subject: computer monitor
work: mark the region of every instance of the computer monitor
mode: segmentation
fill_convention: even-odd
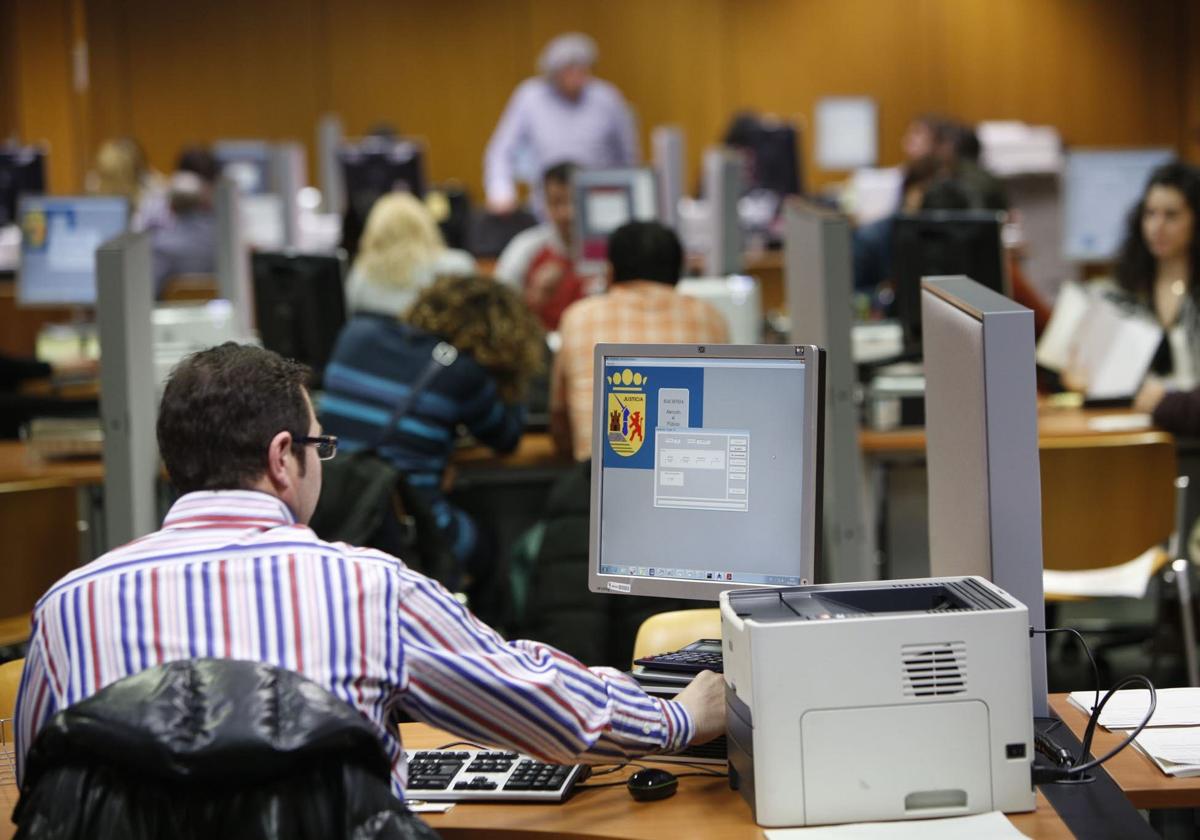
[[[923,277],[964,274],[999,294],[1008,294],[1010,288],[1001,234],[1005,214],[992,211],[957,211],[925,211],[920,213],[899,215],[895,221],[892,243],[892,273],[895,284],[895,311],[903,328],[906,349],[915,353],[921,346],[921,282]]]
[[[757,279],[748,275],[735,274],[723,277],[690,277],[680,279],[674,288],[679,294],[707,301],[720,311],[727,322],[730,344],[757,344],[762,342],[764,317],[761,290]]]
[[[1158,167],[1175,159],[1177,153],[1167,148],[1120,150],[1075,150],[1067,153],[1062,185],[1063,201],[1063,233],[1062,250],[1066,259],[1077,261],[1107,261],[1115,257],[1125,237],[1127,215],[1140,198],[1151,173]]]
[[[347,205],[365,219],[375,201],[384,194],[395,191],[409,192],[423,198],[427,187],[421,146],[413,141],[371,137],[352,145],[342,145],[338,155],[344,178]]]
[[[253,140],[221,140],[213,144],[213,153],[221,167],[222,174],[231,178],[238,186],[242,194],[249,196],[273,193],[275,191],[272,174],[271,153],[271,144],[265,141]]]
[[[630,221],[656,219],[658,215],[657,182],[653,168],[629,168],[577,170],[572,180],[575,234],[573,246],[577,271],[587,277],[603,272],[606,264],[608,238],[613,231]]]
[[[1042,577],[1042,520],[1033,311],[963,276],[925,279],[921,293],[924,329],[926,452],[928,466],[930,567],[932,576],[982,575],[1027,605],[1031,625],[1044,628]],[[1031,637],[1032,690],[1035,715],[1045,716],[1047,689],[1044,636]]]
[[[346,320],[342,261],[338,256],[325,255],[258,252],[251,257],[257,325],[264,347],[308,365],[319,383],[339,333]]]
[[[40,195],[45,192],[45,155],[41,150],[33,147],[0,146],[0,227],[17,223],[18,198],[23,194]]]
[[[17,302],[23,306],[52,305],[94,306],[96,302],[96,251],[103,243],[126,231],[129,219],[129,205],[126,199],[112,196],[66,197],[48,197],[24,195],[18,200],[18,218],[22,233],[20,260],[17,276]]]
[[[811,582],[820,546],[824,412],[824,351],[812,345],[665,345],[599,344],[594,355],[595,376],[589,576],[590,591],[715,601],[725,589],[793,585]]]

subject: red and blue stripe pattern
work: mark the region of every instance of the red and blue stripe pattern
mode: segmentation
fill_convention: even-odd
[[[198,656],[264,661],[301,673],[330,690],[376,724],[392,763],[394,789],[402,797],[405,771],[396,720],[400,711],[468,739],[524,752],[546,761],[604,761],[685,747],[693,735],[691,718],[679,704],[646,696],[629,678],[612,669],[589,669],[554,648],[527,641],[506,641],[476,618],[442,587],[381,552],[321,541],[277,498],[251,490],[188,493],[171,508],[162,530],[110,552],[59,581],[39,600],[16,710],[18,779],[23,778],[24,756],[40,728],[52,715],[123,677],[164,662]]]

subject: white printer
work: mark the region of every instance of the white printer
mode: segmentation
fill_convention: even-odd
[[[739,788],[761,826],[775,827],[963,815],[991,811],[1031,811],[1036,807],[1031,778],[1034,742],[1027,607],[981,577],[940,578],[731,591],[720,593],[731,787]]]

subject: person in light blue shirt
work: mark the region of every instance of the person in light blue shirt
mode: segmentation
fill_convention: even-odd
[[[614,85],[593,77],[591,71],[598,53],[592,38],[575,32],[554,38],[543,51],[537,64],[542,75],[522,81],[511,97],[487,146],[484,162],[484,179],[488,208],[495,213],[509,213],[517,207],[516,179],[533,181],[551,164],[569,162],[588,168],[628,166],[636,164],[640,158],[636,125],[630,108]],[[535,207],[541,206],[535,195]]]

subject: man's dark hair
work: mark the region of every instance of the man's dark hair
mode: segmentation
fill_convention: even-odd
[[[542,176],[542,180],[544,185],[552,183],[563,185],[569,185],[574,174],[578,167],[576,164],[570,161],[565,161],[553,165],[544,170]]]
[[[677,282],[682,270],[683,254],[680,242],[673,230],[657,222],[649,221],[634,221],[623,225],[611,234],[608,241],[608,260],[612,267],[614,283],[636,280],[651,280],[674,286]]]
[[[201,146],[188,146],[181,151],[176,162],[176,171],[192,172],[210,184],[215,183],[220,174],[221,167],[216,158],[209,149]]]
[[[310,418],[305,396],[309,371],[305,366],[262,348],[230,342],[188,356],[175,367],[166,384],[157,421],[157,442],[171,481],[179,492],[247,488],[267,470],[268,447],[273,437],[281,431],[290,431],[294,440],[308,435]],[[292,443],[304,471],[303,444]]]

